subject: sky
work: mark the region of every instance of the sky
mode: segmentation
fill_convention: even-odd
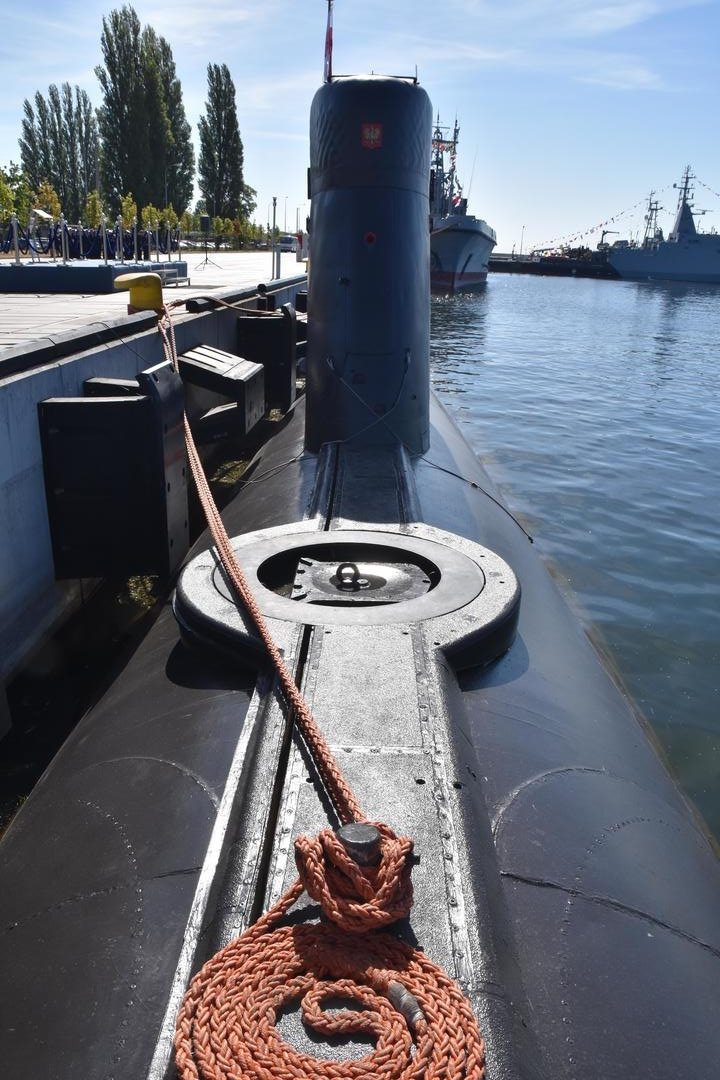
[[[497,251],[526,250],[579,236],[594,247],[603,226],[627,238],[641,230],[645,203],[651,190],[659,193],[661,226],[669,229],[678,197],[671,187],[689,163],[697,177],[695,206],[708,211],[701,227],[720,229],[720,140],[717,133],[720,98],[720,0],[384,0],[335,0],[333,70],[336,75],[369,73],[418,76],[444,126],[459,122],[458,172],[472,211],[497,230]],[[327,0],[137,0],[133,5],[143,25],[149,24],[171,44],[197,149],[197,120],[205,111],[208,63],[227,63],[236,86],[239,123],[245,157],[245,181],[258,191],[256,221],[266,223],[272,196],[276,196],[278,227],[292,231],[305,218],[309,104],[322,79]],[[101,60],[102,17],[122,4],[92,0],[32,0],[27,6],[2,0],[0,165],[20,160],[18,142],[24,100],[53,83],[79,85],[97,107],[102,102],[94,68]]]

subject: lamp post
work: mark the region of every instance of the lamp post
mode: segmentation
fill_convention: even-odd
[[[522,228],[519,254],[522,255],[524,238],[525,225],[523,225]]]
[[[272,241],[271,245],[272,261],[272,281],[279,277],[279,267],[276,268],[276,262],[279,262],[279,250],[276,254],[276,243],[275,239],[276,223],[276,213],[277,197],[273,195],[272,202]]]

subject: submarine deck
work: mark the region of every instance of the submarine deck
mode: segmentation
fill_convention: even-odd
[[[494,1080],[543,1075],[606,1077],[620,1059],[625,1075],[643,1075],[664,1061],[669,1076],[700,1076],[719,1034],[712,1020],[718,987],[717,863],[683,802],[519,528],[483,491],[474,456],[437,406],[429,455],[362,455],[345,446],[328,466],[302,451],[304,401],[299,401],[282,433],[263,450],[246,491],[226,509],[226,526],[235,537],[249,519],[263,532],[302,531],[309,542],[357,529],[395,532],[397,540],[452,530],[455,544],[486,543],[513,567],[524,589],[517,642],[495,665],[454,674],[437,621],[313,626],[301,649],[302,626],[279,625],[279,641],[291,663],[303,655],[304,691],[365,808],[403,833],[412,830],[420,859],[414,873],[419,900],[406,930],[463,985],[485,1030]],[[1,926],[9,927],[7,1018],[15,1034],[6,1059],[18,1077],[27,1045],[43,1046],[60,1072],[81,1060],[88,1076],[107,1069],[105,1029],[113,1030],[112,1075],[166,1077],[175,1011],[191,970],[271,902],[289,881],[291,838],[322,823],[320,804],[300,745],[290,740],[270,684],[201,650],[183,645],[167,608],[109,696],[89,714],[33,795],[5,840],[6,868],[16,887],[3,893]],[[22,873],[23,833],[39,821],[55,823],[35,849],[33,874]],[[57,865],[58,844],[84,850],[84,865]],[[683,872],[657,875],[662,850]],[[627,1009],[647,1035],[628,1041]],[[108,849],[115,855],[99,878],[94,856]],[[679,1009],[668,1025],[668,1003],[694,1002],[695,1010]],[[79,946],[89,937],[100,943],[101,957]],[[57,1000],[74,1003],[61,1018],[53,1008]],[[138,794],[123,811],[128,782]]]

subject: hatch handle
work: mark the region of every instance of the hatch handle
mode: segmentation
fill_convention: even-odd
[[[361,587],[366,587],[369,583],[366,578],[361,577],[357,564],[350,562],[344,562],[339,565],[335,574],[335,578],[340,589],[346,591],[358,591]]]

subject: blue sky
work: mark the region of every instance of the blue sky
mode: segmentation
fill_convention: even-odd
[[[676,198],[671,186],[688,163],[706,186],[720,193],[720,141],[717,136],[720,89],[720,0],[437,0],[336,0],[334,12],[334,72],[417,74],[445,124],[460,123],[459,172],[473,211],[497,229],[499,250],[531,246],[575,234],[641,203],[612,226],[627,235],[641,227],[644,198],[654,187],[665,209],[660,224],[669,225]],[[236,85],[240,128],[245,150],[245,180],[258,191],[257,220],[265,220],[270,199],[277,195],[279,227],[293,228],[306,211],[307,119],[311,98],[321,79],[326,11],[325,0],[138,0],[133,5],[142,23],[152,25],[172,46],[189,119],[194,129],[205,107],[207,62],[227,63]],[[96,106],[101,99],[93,68],[99,62],[102,16],[122,4],[92,0],[35,0],[30,5],[5,5],[0,53],[3,93],[0,102],[0,164],[19,159],[18,141],[23,100],[55,81],[81,85]],[[720,198],[698,184],[695,205],[708,210],[703,227],[720,229]]]

